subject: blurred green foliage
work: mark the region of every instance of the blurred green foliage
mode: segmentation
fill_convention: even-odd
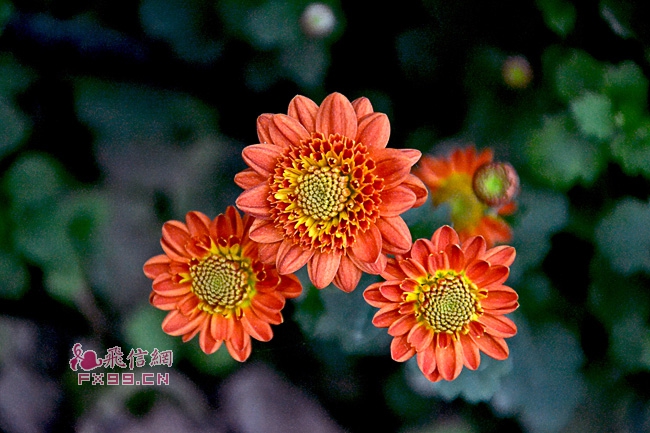
[[[455,382],[428,383],[412,360],[403,365],[390,360],[390,336],[370,324],[375,310],[362,300],[363,289],[377,278],[365,275],[356,291],[348,295],[332,287],[317,291],[302,272],[305,292],[283,310],[285,323],[274,328],[274,340],[254,346],[250,364],[264,364],[308,390],[346,431],[364,431],[366,419],[376,419],[384,431],[541,432],[649,431],[650,427],[650,114],[649,108],[650,36],[647,25],[648,5],[634,0],[502,2],[407,1],[385,9],[372,2],[323,1],[329,12],[307,22],[303,15],[312,2],[269,0],[145,0],[114,4],[52,1],[0,2],[0,382],[0,430],[22,431],[13,420],[35,420],[31,431],[106,429],[106,413],[135,430],[169,401],[191,422],[217,418],[225,431],[245,431],[234,415],[218,412],[229,380],[246,370],[223,350],[205,357],[195,340],[186,344],[160,330],[165,313],[148,306],[151,283],[142,273],[143,262],[161,252],[158,242],[162,223],[196,209],[213,216],[232,203],[240,191],[231,178],[244,167],[240,149],[256,142],[255,119],[264,112],[284,112],[293,95],[303,94],[319,102],[325,94],[339,90],[351,99],[364,95],[391,119],[391,145],[439,155],[469,143],[494,148],[497,160],[512,162],[522,178],[517,212],[510,217],[517,256],[507,283],[519,292],[521,308],[512,315],[520,330],[509,342],[511,357],[501,363],[483,356],[478,371],[464,370]],[[101,352],[109,347],[173,350],[175,384],[144,391],[140,388],[79,385],[67,365],[74,342]],[[429,203],[404,215],[414,239],[427,236],[449,219],[446,207],[432,209]],[[46,385],[21,389],[34,403],[19,410],[6,402],[22,401],[10,378]],[[503,74],[507,59],[520,60],[516,86]],[[313,28],[333,18],[332,27]]]

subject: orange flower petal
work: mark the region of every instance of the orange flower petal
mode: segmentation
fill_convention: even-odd
[[[445,225],[436,230],[433,235],[431,239],[433,246],[433,251],[437,252],[440,251],[444,251],[448,244],[459,244],[460,242],[458,235],[454,229],[447,225]]]
[[[486,327],[485,332],[497,337],[508,338],[517,334],[517,326],[508,318],[504,316],[495,316],[488,314],[484,314],[477,320]]]
[[[182,340],[184,343],[189,341],[195,337],[200,331],[201,330],[201,326],[197,326],[194,330],[189,333],[182,335]]]
[[[262,183],[265,183],[267,179],[254,171],[253,169],[248,168],[236,174],[234,178],[235,183],[242,189],[249,189]]]
[[[492,265],[497,265],[510,266],[514,261],[516,256],[516,252],[514,248],[510,246],[500,246],[489,249],[480,259],[487,261]]]
[[[245,345],[241,348],[235,347],[230,340],[226,340],[225,343],[227,349],[231,356],[236,360],[240,362],[244,362],[250,356],[252,348],[250,341],[250,337],[247,335],[245,335]]]
[[[517,304],[518,296],[516,292],[509,287],[501,285],[497,287],[492,287],[488,292],[486,298],[481,301],[481,305],[485,308],[490,309],[499,309],[505,307],[509,307]]]
[[[402,335],[407,334],[417,322],[417,320],[414,315],[405,315],[396,320],[389,326],[388,330],[388,334],[394,337]]]
[[[497,284],[501,284],[506,281],[509,274],[509,268],[505,266],[497,265],[495,266],[491,266],[484,272],[478,275],[474,275],[475,271],[472,267],[472,274],[471,276],[469,268],[467,274],[470,279],[471,278],[474,283],[480,287],[487,288],[492,285]]]
[[[276,258],[278,254],[279,248],[282,242],[277,242],[269,244],[260,244],[258,248],[258,252],[260,260],[265,263],[270,264],[275,264]]]
[[[321,132],[326,138],[331,134],[337,134],[353,139],[357,136],[357,127],[358,125],[356,113],[352,105],[346,97],[339,93],[332,93],[324,99],[316,115],[316,131]]]
[[[433,373],[437,366],[436,361],[436,353],[434,348],[432,345],[428,345],[421,351],[417,351],[417,358],[416,358],[418,366],[422,372],[426,375]]]
[[[454,338],[449,337],[449,344],[443,347],[439,345],[435,348],[437,368],[443,378],[449,381],[454,380],[461,372],[463,364],[463,360],[462,347],[458,341]]]
[[[376,164],[375,173],[378,177],[382,178],[384,182],[384,189],[390,189],[405,181],[411,170],[412,164],[409,158],[398,149],[388,148],[378,149],[374,151],[374,160]]]
[[[456,244],[450,244],[445,248],[445,252],[448,258],[449,264],[449,268],[458,272],[462,271],[465,264],[465,259],[464,254],[460,246]]]
[[[270,311],[280,311],[284,307],[285,303],[284,299],[281,296],[274,293],[267,293],[259,292],[252,297],[251,302],[255,307],[261,308]]]
[[[372,105],[368,98],[364,97],[361,97],[356,99],[351,103],[354,109],[358,119],[360,119],[365,116],[369,114],[374,112]]]
[[[433,342],[434,334],[433,330],[423,323],[425,322],[420,322],[412,328],[407,337],[408,342],[415,348],[417,352],[421,352],[425,350],[433,349],[432,342]],[[435,368],[435,352],[431,351],[431,355],[432,355],[434,359],[428,361],[433,362],[433,368]]]
[[[201,324],[204,319],[204,315],[197,315],[194,319],[190,320],[185,316],[181,314],[177,309],[168,313],[162,323],[162,328],[165,333],[174,336],[180,336],[192,332]]]
[[[189,231],[190,236],[195,237],[209,236],[209,228],[211,221],[206,215],[200,212],[196,211],[192,211],[187,213],[186,217],[186,221],[187,227]]]
[[[466,263],[470,264],[474,260],[484,255],[486,251],[486,242],[484,238],[480,236],[476,236],[469,239],[463,243],[462,247],[465,257]]]
[[[169,271],[169,265],[171,261],[168,256],[163,254],[164,255],[158,255],[151,258],[144,263],[143,270],[144,274],[150,279],[154,279],[160,275]]]
[[[186,226],[182,223],[178,221],[168,221],[163,226],[162,231],[163,239],[168,247],[169,247],[176,253],[181,256],[186,256],[185,245],[190,240],[190,236]]]
[[[414,242],[410,253],[413,260],[421,264],[426,263],[428,256],[438,252],[434,250],[433,244],[429,240],[423,239],[419,239]]]
[[[269,341],[273,337],[273,333],[270,326],[267,322],[260,320],[251,310],[246,310],[240,320],[244,331],[252,337],[260,341]]]
[[[487,245],[493,245],[499,242],[509,242],[512,238],[512,228],[502,219],[487,215],[483,217],[480,222],[477,232],[482,234],[486,239]]]
[[[411,358],[415,354],[415,350],[406,340],[405,336],[400,336],[394,338],[391,343],[390,347],[392,359],[398,362],[403,362]]]
[[[382,284],[379,290],[384,297],[388,300],[392,302],[401,302],[403,294],[404,294],[404,290],[400,287],[401,285],[399,281],[395,281],[391,282],[386,282]]]
[[[269,127],[273,115],[266,113],[259,116],[257,120],[257,132],[260,143],[271,143],[273,142],[270,135],[269,131]]]
[[[186,296],[190,296],[194,297],[194,294],[183,295],[171,297],[163,296],[159,295],[154,292],[151,292],[149,298],[150,304],[158,309],[168,311],[175,310],[177,305],[184,300]]]
[[[292,274],[287,275],[281,275],[277,290],[282,293],[283,297],[290,299],[298,297],[302,292],[302,286],[298,278]]]
[[[271,192],[268,184],[261,184],[257,186],[243,191],[236,200],[236,204],[239,209],[257,218],[265,219],[269,219],[270,211],[270,207],[267,198]]]
[[[210,326],[210,330],[212,337],[216,340],[226,340],[230,337],[229,330],[230,327],[228,322],[235,319],[226,319],[223,315],[219,314],[213,314],[211,318]]]
[[[421,264],[414,260],[409,259],[399,261],[399,265],[401,269],[408,278],[416,279],[423,276],[427,274],[426,270]]]
[[[398,310],[399,304],[391,304],[379,310],[374,316],[372,322],[376,327],[384,328],[390,326],[393,322],[397,320],[402,316]]]
[[[386,147],[388,143],[390,135],[390,123],[387,116],[382,113],[372,113],[360,118],[359,122],[356,141],[364,144],[370,148],[382,149]]]
[[[199,345],[203,352],[207,354],[211,354],[215,352],[221,346],[222,342],[215,339],[212,335],[210,331],[210,324],[211,320],[206,320],[201,330],[199,337]]]
[[[362,262],[371,263],[375,263],[378,259],[381,253],[382,245],[382,238],[381,233],[375,224],[372,224],[365,233],[360,233],[357,237],[356,242],[352,245],[351,250],[355,258]]]
[[[382,217],[392,217],[400,215],[413,207],[416,200],[416,197],[412,190],[407,187],[402,185],[399,185],[388,190],[384,190],[381,195],[382,202],[379,206],[379,211]]]
[[[357,287],[363,272],[355,265],[353,261],[348,258],[345,254],[341,259],[337,273],[333,281],[334,285],[343,291],[349,293],[353,291]]]
[[[162,296],[166,296],[171,297],[180,296],[184,295],[190,291],[191,284],[178,284],[173,282],[169,274],[161,274],[153,281],[152,286],[153,291]]]
[[[478,347],[472,340],[468,335],[461,334],[459,337],[460,343],[462,347],[463,357],[463,362],[465,366],[471,370],[476,370],[480,363],[480,352]]]
[[[382,283],[374,283],[369,286],[363,293],[364,298],[370,305],[378,308],[382,308],[390,303],[383,295],[380,290]]]
[[[316,251],[308,262],[308,274],[312,282],[316,288],[321,289],[327,287],[334,279],[338,271],[341,260],[342,254],[337,252],[323,253]]]
[[[280,230],[276,228],[273,222],[271,221],[256,219],[251,226],[249,234],[250,239],[257,242],[264,243],[273,243],[278,242],[283,240],[283,234]]]
[[[489,271],[490,267],[489,263],[485,261],[481,260],[476,260],[469,264],[466,268],[466,273],[467,277],[471,279],[473,282],[481,278],[483,274]]]
[[[384,253],[391,254],[399,254],[407,252],[411,247],[412,237],[409,229],[402,217],[398,216],[390,217],[382,216],[375,223],[381,234],[382,238],[382,248]]]
[[[426,203],[428,196],[428,192],[426,187],[422,181],[416,176],[410,173],[403,182],[402,184],[410,189],[416,196],[416,200],[412,207],[416,208],[419,207],[425,203]]]
[[[407,277],[406,276],[399,266],[398,261],[394,258],[387,259],[387,263],[385,268],[381,275],[385,280],[401,280]],[[400,255],[399,260],[403,259]]]
[[[373,275],[378,275],[384,272],[387,262],[387,258],[384,254],[380,254],[378,259],[376,262],[372,263],[360,261],[354,257],[354,256],[350,250],[348,257],[361,271]]]
[[[503,338],[493,336],[489,334],[485,333],[479,337],[475,337],[470,333],[469,335],[478,346],[481,351],[494,359],[501,360],[507,359],[509,354],[509,350]]]
[[[434,274],[438,270],[442,270],[449,269],[449,262],[448,257],[444,251],[437,253],[431,254],[427,257],[426,266],[426,271],[430,274]]]
[[[310,99],[301,95],[297,95],[290,102],[288,110],[288,115],[298,120],[305,128],[309,132],[315,132],[315,119],[318,109],[318,105]]]
[[[230,322],[232,330],[228,340],[232,345],[234,349],[241,350],[245,348],[247,334],[246,333],[240,320],[237,320],[231,317]]]
[[[310,134],[300,122],[296,119],[287,115],[281,114],[275,114],[272,117],[269,127],[269,132],[274,144],[282,148],[288,147],[292,144],[297,144],[310,137]]]
[[[305,249],[299,245],[295,245],[286,240],[281,243],[280,244],[277,255],[277,269],[279,274],[287,274],[294,273],[305,265],[313,255],[315,251],[311,250]]]
[[[268,177],[273,173],[279,157],[282,156],[281,148],[273,144],[256,144],[245,147],[242,152],[242,156],[247,165],[261,176]]]

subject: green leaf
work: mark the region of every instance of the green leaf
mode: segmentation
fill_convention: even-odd
[[[125,341],[131,348],[141,348],[150,352],[155,348],[160,351],[169,350],[173,351],[175,365],[178,360],[178,351],[180,344],[180,338],[170,336],[162,331],[161,325],[167,313],[159,310],[150,305],[146,305],[129,314],[127,319],[122,325],[122,332],[124,333]]]
[[[313,294],[307,295],[306,300],[299,303],[294,319],[298,322],[302,330],[309,338],[329,342],[336,342],[346,354],[388,354],[391,337],[387,334],[385,329],[376,328],[372,323],[372,318],[377,309],[369,305],[363,298],[363,292],[368,285],[377,280],[377,277],[364,274],[357,288],[351,293],[345,293],[332,285],[319,291],[308,284],[302,284],[311,291],[317,291],[324,312],[316,317],[305,310],[308,304],[314,306],[317,312],[320,308],[317,302],[313,300]]]
[[[637,316],[646,317],[650,312],[650,299],[647,295],[647,289],[643,283],[635,278],[623,279],[612,267],[608,257],[601,254],[595,257],[590,266],[591,283],[589,288],[587,305],[590,311],[604,324],[609,328],[613,328],[615,324],[629,316]],[[623,285],[625,290],[620,290]]]
[[[614,132],[614,124],[612,118],[612,104],[609,98],[602,94],[587,91],[578,98],[572,100],[570,104],[570,110],[573,117],[582,133],[586,135],[600,140],[604,140],[610,137]]]
[[[628,313],[613,325],[610,338],[610,351],[618,364],[631,371],[646,370],[650,370],[650,328],[647,324],[645,318],[637,314],[632,314]]]
[[[552,235],[558,232],[567,224],[569,215],[569,204],[565,195],[558,193],[535,189],[523,184],[521,193],[518,199],[519,209],[517,220],[513,227],[513,241],[512,246],[516,247],[517,255],[515,262],[511,267],[511,273],[507,284],[514,284],[519,281],[526,270],[539,266],[551,247],[550,240]]]
[[[0,298],[11,299],[20,299],[27,290],[29,276],[25,264],[14,254],[2,251],[0,251],[0,282]]]
[[[140,4],[139,15],[141,24],[145,32],[154,38],[162,39],[168,42],[178,56],[189,61],[205,63],[215,61],[222,49],[221,43],[208,36],[210,29],[207,22],[214,18],[215,13],[208,4],[197,0],[143,0]]]
[[[556,115],[544,119],[542,128],[534,131],[525,149],[526,154],[531,171],[544,183],[559,190],[566,190],[578,183],[588,186],[593,183],[604,167],[605,162],[602,156],[598,145],[584,139],[570,130],[571,124],[566,115]],[[584,114],[584,107],[579,106],[580,116]],[[589,123],[588,127],[593,127]]]
[[[625,198],[617,203],[615,207],[602,219],[596,228],[595,237],[596,243],[601,254],[608,259],[614,269],[624,275],[628,275],[641,271],[650,272],[650,203],[631,198]]]
[[[603,86],[605,70],[604,65],[585,52],[580,50],[571,49],[567,50],[557,47],[551,47],[545,51],[543,56],[544,68],[553,79],[553,83],[557,94],[561,101],[568,103],[573,99],[578,97],[586,91],[593,91],[597,92],[601,90]]]
[[[47,212],[52,211],[53,200],[65,189],[62,177],[62,169],[59,163],[48,155],[40,153],[26,153],[13,163],[4,177],[3,186],[12,204],[13,208],[20,212],[46,208]]]
[[[604,78],[603,91],[612,100],[614,117],[617,125],[621,127],[627,134],[632,134],[646,122],[648,117],[647,104],[648,80],[639,66],[633,62],[627,61],[617,65],[611,65],[607,67]]]
[[[511,352],[512,372],[503,379],[501,388],[497,391],[490,403],[495,412],[502,416],[516,416],[523,425],[526,431],[537,432],[547,432],[562,431],[578,405],[584,397],[586,386],[581,371],[584,358],[579,341],[573,334],[559,324],[555,323],[543,325],[537,329],[531,329],[521,318],[517,318],[518,334],[507,340]]]
[[[565,0],[537,0],[537,6],[541,11],[547,27],[560,36],[563,37],[567,36],[574,29],[577,14],[575,7],[573,4]]]
[[[28,132],[30,124],[28,118],[20,111],[6,98],[0,95],[0,125],[3,125],[0,129],[0,159],[13,150],[21,144],[25,138]]]
[[[613,159],[617,161],[626,174],[631,176],[642,175],[650,179],[650,116],[641,121],[641,126],[637,129],[627,134],[618,134],[610,143],[610,149]]]

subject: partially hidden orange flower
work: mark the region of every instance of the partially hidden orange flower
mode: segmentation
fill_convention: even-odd
[[[390,133],[390,125],[386,114],[375,112],[368,98],[359,98],[352,102],[337,92],[326,97],[320,106],[304,96],[297,96],[289,103],[288,114],[262,114],[257,121],[257,131],[260,143],[246,147],[243,151],[243,158],[249,167],[236,175],[235,182],[244,189],[236,202],[238,208],[258,219],[252,224],[250,238],[260,243],[260,256],[265,262],[276,263],[279,274],[291,274],[307,264],[310,281],[318,288],[324,288],[332,282],[339,288],[347,292],[354,290],[363,272],[378,274],[385,268],[387,254],[407,252],[412,242],[409,230],[400,214],[427,201],[427,190],[423,183],[410,172],[422,154],[418,150],[386,148]]]
[[[261,341],[269,341],[273,335],[270,325],[280,324],[283,320],[281,311],[285,304],[285,299],[298,297],[302,290],[299,280],[293,275],[279,275],[273,266],[262,263],[258,257],[258,244],[249,238],[248,232],[255,219],[249,216],[242,217],[233,206],[229,206],[224,214],[218,215],[213,221],[200,212],[189,212],[186,216],[186,223],[171,220],[163,225],[161,244],[165,254],[148,259],[143,268],[145,275],[153,281],[150,303],[158,309],[170,311],[162,323],[163,332],[175,336],[181,336],[185,343],[198,334],[200,347],[207,354],[213,353],[224,343],[233,358],[239,361],[247,360],[251,352],[251,337]]]
[[[513,289],[504,285],[515,257],[515,249],[504,245],[487,250],[485,240],[478,235],[461,243],[456,232],[450,226],[443,226],[435,232],[430,240],[418,239],[409,253],[391,258],[382,276],[386,281],[370,285],[364,292],[364,298],[371,305],[380,309],[373,318],[373,325],[387,329],[392,337],[391,354],[395,361],[402,362],[416,356],[418,366],[428,379],[435,382],[444,379],[450,381],[460,375],[463,365],[473,371],[480,365],[480,351],[500,361],[509,357],[509,349],[504,339],[516,335],[516,325],[504,315],[518,309],[518,296]]]
[[[512,238],[512,229],[502,216],[513,214],[516,209],[514,198],[518,190],[518,177],[510,165],[503,163],[493,163],[493,152],[490,148],[478,152],[474,146],[469,146],[463,149],[457,147],[448,158],[424,155],[413,173],[420,178],[429,189],[434,206],[449,204],[451,222],[462,240],[479,235],[484,237],[489,247],[499,243],[509,242]],[[502,197],[496,201],[485,200],[476,188],[475,175],[482,169],[488,171],[487,181],[503,178],[500,184]],[[489,177],[490,174],[502,175]]]

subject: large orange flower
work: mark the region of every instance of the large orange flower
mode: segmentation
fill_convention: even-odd
[[[443,226],[434,233],[430,241],[425,239],[417,239],[409,253],[391,258],[382,276],[386,281],[373,284],[365,290],[364,297],[369,304],[381,309],[373,317],[373,324],[378,327],[387,327],[390,335],[394,337],[391,344],[391,355],[394,360],[404,362],[416,354],[418,366],[430,381],[454,380],[461,372],[463,365],[472,370],[478,369],[481,351],[498,360],[506,359],[510,352],[504,339],[516,334],[516,325],[504,315],[518,308],[518,296],[512,288],[503,285],[509,274],[509,267],[515,259],[515,249],[509,246],[500,246],[487,250],[485,241],[481,236],[470,238],[461,244],[457,234],[450,226]]]
[[[445,203],[449,204],[451,222],[462,240],[479,235],[483,236],[489,246],[510,241],[512,237],[512,229],[502,217],[513,213],[517,207],[513,200],[518,188],[518,178],[515,171],[508,164],[494,165],[492,149],[486,149],[478,153],[474,145],[463,149],[455,149],[448,158],[424,155],[413,173],[420,178],[430,190],[434,207]],[[492,179],[503,177],[501,184],[503,198],[494,201],[486,200],[477,195],[475,177],[477,171],[484,168],[502,176],[492,176]]]
[[[226,212],[211,220],[201,212],[189,212],[186,216],[186,224],[178,221],[169,221],[163,225],[161,244],[165,254],[153,257],[146,262],[143,269],[146,276],[153,280],[150,303],[157,308],[170,311],[162,323],[163,331],[174,336],[183,336],[183,342],[188,341],[198,333],[200,347],[207,354],[213,353],[224,343],[232,357],[239,361],[245,361],[251,353],[251,337],[265,342],[272,338],[271,324],[280,324],[283,320],[280,310],[285,306],[285,299],[297,297],[302,289],[300,282],[294,275],[279,275],[274,267],[263,263],[258,258],[258,244],[248,238],[248,232],[254,219],[248,216],[241,217],[233,206],[229,206]]]
[[[236,201],[239,208],[257,218],[251,229],[250,237],[260,243],[260,255],[265,262],[276,263],[280,274],[291,274],[307,264],[311,281],[317,288],[324,288],[332,282],[347,293],[354,290],[363,272],[378,274],[385,268],[386,254],[407,252],[411,245],[411,235],[400,214],[425,202],[427,195],[426,187],[409,171],[422,155],[418,150],[386,148],[391,130],[386,114],[374,112],[368,98],[360,98],[352,102],[337,92],[326,97],[320,106],[306,97],[296,96],[289,105],[288,114],[262,114],[256,122],[260,143],[246,147],[242,156],[250,168],[237,174],[234,181],[245,190]]]

